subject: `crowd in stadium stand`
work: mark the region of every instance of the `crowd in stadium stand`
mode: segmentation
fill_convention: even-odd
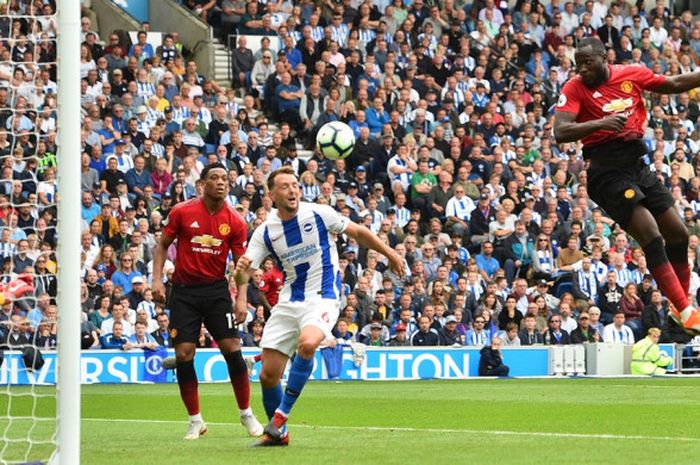
[[[487,346],[498,333],[504,346],[605,341],[632,344],[653,327],[662,329],[662,341],[689,342],[689,338],[667,316],[668,306],[649,273],[642,250],[587,197],[585,164],[578,144],[557,144],[552,135],[553,110],[563,84],[575,74],[574,52],[578,39],[596,35],[606,44],[610,62],[646,66],[663,75],[695,71],[700,64],[700,24],[689,11],[674,17],[662,1],[646,11],[642,2],[556,1],[547,2],[478,0],[466,5],[460,0],[299,1],[183,0],[182,4],[223,36],[239,34],[231,55],[233,82],[225,88],[199,73],[176,33],[165,33],[160,47],[147,43],[147,24],[134,43],[121,31],[97,31],[94,13],[83,10],[81,60],[83,129],[82,178],[83,348],[151,347],[169,344],[167,306],[154,302],[149,286],[152,251],[172,206],[201,194],[200,172],[209,162],[222,161],[229,168],[230,192],[227,200],[248,222],[251,233],[272,211],[265,180],[273,170],[289,164],[300,177],[304,201],[327,204],[367,227],[407,258],[411,273],[403,279],[388,270],[383,257],[338,236],[344,291],[334,344],[355,340],[373,346]],[[0,312],[0,323],[15,314],[28,319],[30,331],[49,336],[44,348],[56,343],[55,182],[56,78],[53,3],[14,0],[0,7],[0,56],[0,154],[3,164],[0,182],[1,254],[4,259],[4,280],[29,268],[37,273],[37,297],[5,305]],[[692,297],[698,290],[700,215],[699,139],[700,91],[673,96],[648,95],[647,162],[670,189],[691,236],[688,256],[693,268]],[[253,276],[248,297],[251,308],[243,339],[245,346],[257,346],[284,278],[271,258]],[[356,148],[346,160],[331,161],[317,151],[306,158],[319,126],[336,119],[347,123],[357,135]],[[245,36],[262,36],[261,49],[253,53]],[[216,346],[203,327],[199,347]],[[166,266],[171,277],[175,256],[172,248]],[[11,17],[18,14],[40,14],[35,20]]]

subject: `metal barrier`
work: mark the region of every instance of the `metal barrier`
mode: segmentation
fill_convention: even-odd
[[[680,368],[679,372],[683,374],[700,374],[700,345],[676,344],[676,366]]]

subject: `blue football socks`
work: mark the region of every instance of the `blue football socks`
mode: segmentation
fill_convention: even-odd
[[[290,369],[287,385],[284,394],[277,410],[285,416],[288,416],[293,406],[310,376],[313,368],[314,362],[313,358],[309,359],[305,359],[297,354]]]
[[[262,399],[266,414],[269,420],[271,420],[277,408],[279,407],[282,400],[283,394],[281,383],[278,382],[277,386],[270,388],[262,387]]]

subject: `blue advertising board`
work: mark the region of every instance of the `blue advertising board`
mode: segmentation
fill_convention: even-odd
[[[478,376],[479,348],[437,348],[429,349],[407,348],[367,348],[363,363],[358,366],[354,364],[352,351],[346,347],[340,355],[340,370],[335,380],[398,380],[421,379],[461,379]],[[146,357],[143,351],[96,350],[81,352],[81,379],[83,384],[141,383],[146,379],[159,375],[162,369],[159,356]],[[0,368],[0,384],[55,384],[56,353],[44,352],[45,366],[35,373],[27,372],[20,353],[10,351],[5,354],[5,361]],[[509,365],[513,376],[547,376],[548,350],[544,347],[522,349],[503,349],[504,362]],[[201,382],[223,382],[228,380],[228,372],[224,358],[217,349],[206,349],[197,351],[195,367]],[[311,379],[322,380],[329,379],[327,366],[317,351]],[[257,382],[260,365],[256,364],[250,379]],[[259,349],[244,349],[244,355],[254,355]],[[171,370],[166,377],[166,382],[174,382]]]
[[[149,17],[148,10],[149,12],[149,0],[112,0],[112,2],[125,12],[138,21],[142,23],[148,21]]]

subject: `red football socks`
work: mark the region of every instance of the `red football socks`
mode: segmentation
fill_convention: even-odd
[[[690,287],[690,283],[691,271],[690,266],[687,261],[680,263],[671,263],[672,266],[681,286],[687,296]]]
[[[658,285],[662,291],[676,308],[681,311],[689,306],[689,302],[687,292],[687,287],[684,288],[674,267],[668,261],[657,266],[652,269],[652,274]],[[689,275],[687,279],[689,280]]]
[[[178,383],[182,400],[190,416],[195,415],[200,413],[200,406],[198,392],[198,380],[182,380],[178,379]]]
[[[288,417],[284,415],[280,412],[276,411],[272,419],[272,423],[276,428],[280,428],[286,424]]]
[[[238,406],[240,410],[247,410],[250,406],[250,386],[246,364],[243,358],[240,350],[223,354],[226,361],[231,384],[233,388]]]
[[[244,410],[250,408],[250,385],[247,372],[237,374],[233,377],[231,377],[231,384],[233,388],[238,406],[240,410]]]

